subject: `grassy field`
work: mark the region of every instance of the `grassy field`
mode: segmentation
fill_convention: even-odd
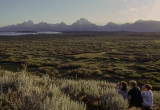
[[[154,96],[154,103],[159,107],[160,97],[160,76],[160,33],[129,33],[121,32],[117,33],[97,32],[69,32],[67,33],[52,35],[37,35],[15,36],[0,36],[0,92],[0,109],[9,110],[9,109],[32,110],[50,110],[52,107],[55,110],[77,110],[125,110],[128,106],[121,96],[117,94],[115,87],[115,83],[123,80],[126,81],[133,79],[137,81],[140,87],[144,84],[148,83],[153,86]]]
[[[0,36],[0,65],[1,69],[7,70],[15,72],[17,71],[26,70],[31,73],[39,76],[47,74],[51,77],[65,78],[76,79],[74,78],[87,79],[101,79],[109,81],[116,82],[123,80],[127,81],[131,79],[137,80],[140,85],[147,83],[152,84],[155,90],[160,90],[160,34],[158,33],[117,33],[95,32],[76,32],[72,33],[67,33],[56,35],[37,35],[15,36],[10,37],[4,36]]]

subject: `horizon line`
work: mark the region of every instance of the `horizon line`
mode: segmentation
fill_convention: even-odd
[[[4,26],[0,26],[0,28],[4,28],[3,27],[16,25],[24,23],[31,22],[35,25],[36,24],[44,23],[51,24],[59,24],[64,23],[64,24],[69,26],[73,24],[79,20],[84,19],[91,23],[96,25],[99,26],[104,26],[108,24],[109,23],[113,23],[119,25],[125,24],[130,23],[128,24],[134,23],[138,21],[160,21],[160,20],[155,20],[151,19],[153,20],[149,19],[151,20],[146,20],[140,19],[136,20],[133,22],[127,22],[119,23],[110,21],[105,24],[101,25],[99,25],[95,23],[94,23],[89,20],[85,18],[81,18],[79,19],[74,22],[70,24],[66,24],[68,23],[61,21],[63,22],[55,23],[51,23],[43,21],[35,23],[33,20],[27,20],[20,23],[7,25]]]

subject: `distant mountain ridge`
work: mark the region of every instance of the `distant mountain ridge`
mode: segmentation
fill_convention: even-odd
[[[34,24],[33,21],[30,20],[26,22],[24,22],[20,24],[12,25],[1,27],[0,26],[0,31],[53,31],[57,32],[68,31],[113,31],[111,32],[117,31],[121,31],[138,32],[160,32],[160,21],[146,20],[137,20],[136,22],[132,23],[118,24],[111,22],[103,26],[99,26],[91,22],[84,18],[82,18],[78,20],[77,21],[70,25],[68,25],[63,22],[56,24],[50,24],[45,22],[41,22],[37,24]]]

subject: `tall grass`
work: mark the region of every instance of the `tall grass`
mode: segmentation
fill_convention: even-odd
[[[124,100],[121,95],[117,94],[117,92],[115,88],[116,86],[115,84],[103,81],[85,80],[80,80],[76,81],[72,80],[64,80],[65,79],[57,81],[60,82],[61,85],[60,86],[61,90],[63,90],[67,92],[73,97],[76,99],[78,98],[79,101],[85,101],[85,103],[87,103],[95,107],[101,106],[101,110],[102,109],[108,110],[106,109],[115,110],[123,110],[127,109],[128,105],[127,101],[124,101]]]
[[[155,105],[155,109],[160,110],[160,91],[154,91],[153,93],[153,97]]]
[[[77,80],[59,79],[53,78],[52,80],[49,76],[45,75],[41,77],[32,75],[24,71],[15,73],[0,70],[0,109],[5,109],[5,108],[9,109],[28,110],[99,110],[97,109],[104,110],[126,110],[128,106],[128,102],[124,100],[122,96],[118,94],[115,88],[116,85],[114,83],[110,83],[105,81],[85,80]],[[154,92],[154,100],[159,106],[159,102],[160,95],[158,92]]]

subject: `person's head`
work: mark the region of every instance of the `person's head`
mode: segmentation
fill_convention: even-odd
[[[137,82],[134,80],[132,80],[128,83],[130,83],[131,88],[133,88],[137,86]]]
[[[150,84],[146,84],[141,88],[145,91],[147,91],[152,90],[152,86]]]
[[[120,88],[125,91],[127,90],[127,82],[123,81],[121,81],[120,84]]]

